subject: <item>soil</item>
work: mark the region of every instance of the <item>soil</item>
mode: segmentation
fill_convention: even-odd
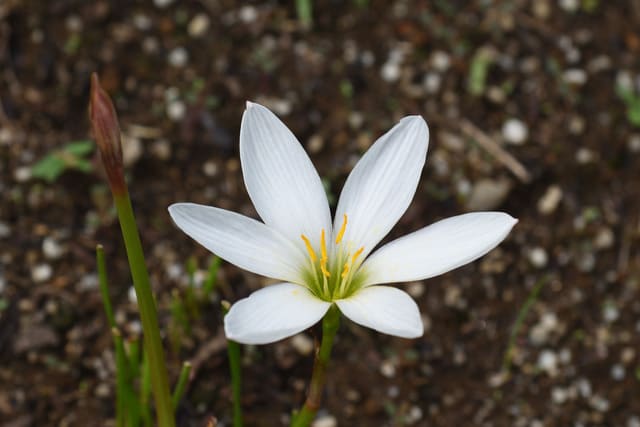
[[[521,1],[313,1],[312,25],[298,18],[293,2],[173,1],[2,0],[0,12],[0,425],[8,427],[114,425],[114,355],[95,275],[95,244],[105,245],[117,322],[128,338],[139,336],[140,328],[122,241],[105,178],[94,152],[88,172],[69,168],[50,183],[32,172],[36,162],[73,141],[90,139],[87,106],[90,73],[96,71],[116,103],[123,132],[128,181],[156,294],[172,380],[177,377],[181,361],[194,360],[195,369],[179,412],[180,426],[202,426],[211,415],[223,426],[231,423],[230,383],[222,330],[220,299],[236,301],[267,282],[223,262],[214,295],[201,303],[186,332],[176,342],[174,301],[187,291],[187,260],[193,256],[201,278],[212,256],[173,226],[165,208],[174,201],[196,201],[256,216],[242,183],[237,136],[246,99],[270,106],[299,138],[325,181],[333,203],[356,160],[376,138],[406,114],[420,114],[428,121],[431,137],[428,159],[414,202],[388,238],[399,236],[442,218],[472,210],[504,210],[520,220],[508,239],[483,259],[428,281],[402,285],[414,296],[424,316],[426,334],[418,340],[405,340],[379,334],[344,320],[337,339],[318,426],[640,426],[640,250],[640,124],[620,91],[640,96],[640,5],[638,1],[559,0]],[[266,346],[243,347],[243,404],[247,426],[285,426],[290,413],[302,403],[312,364],[307,345],[320,332],[314,327],[302,336]]]

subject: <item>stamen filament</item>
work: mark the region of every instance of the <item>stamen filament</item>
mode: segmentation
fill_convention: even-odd
[[[336,244],[340,244],[346,230],[348,220],[346,214],[343,215],[343,220],[342,224],[335,241]]]
[[[322,229],[321,234],[321,263],[325,263],[326,264],[327,257],[327,253],[325,235],[325,231],[326,230]]]
[[[300,237],[304,242],[307,250],[309,254],[312,261],[313,262],[317,261],[317,257],[308,238],[303,234]]]

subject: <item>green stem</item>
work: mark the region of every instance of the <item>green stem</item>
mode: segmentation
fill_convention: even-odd
[[[162,427],[175,427],[175,422],[164,355],[158,323],[155,303],[152,292],[144,256],[130,199],[126,189],[121,192],[114,192],[114,199],[124,240],[141,317],[144,339],[144,349],[148,356],[150,368],[152,388],[155,402],[158,425]]]
[[[301,410],[294,416],[290,425],[292,427],[305,427],[310,425],[320,407],[321,398],[326,378],[326,374],[333,344],[335,336],[339,327],[340,319],[340,313],[337,307],[333,304],[323,319],[322,327],[323,331],[322,340],[319,348],[316,352],[312,376],[306,401]]]
[[[99,281],[99,285],[104,307],[110,328],[115,328],[116,326],[115,318],[112,307],[108,287],[108,280],[103,246],[99,244],[96,247],[96,259]]]
[[[179,378],[174,390],[172,397],[173,406],[176,411],[181,400],[182,399],[192,366],[190,362],[187,361],[183,363]]]
[[[233,416],[233,427],[242,427],[243,423],[241,401],[241,376],[240,353],[240,345],[236,342],[228,340],[228,355],[230,367],[232,386]]]

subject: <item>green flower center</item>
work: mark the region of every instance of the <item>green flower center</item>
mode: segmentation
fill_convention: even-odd
[[[343,242],[348,220],[346,213],[343,218],[343,222],[329,253],[327,247],[324,228],[321,230],[320,257],[316,254],[309,239],[304,234],[300,237],[304,241],[309,257],[309,266],[304,270],[303,275],[307,288],[317,297],[328,302],[348,297],[360,288],[364,280],[364,274],[358,269],[362,261],[360,258],[364,250],[363,246],[354,251],[350,244]]]

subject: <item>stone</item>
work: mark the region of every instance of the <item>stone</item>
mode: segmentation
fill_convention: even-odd
[[[544,215],[548,215],[554,212],[562,199],[563,195],[562,189],[558,185],[554,184],[554,185],[549,186],[543,196],[538,200],[537,207],[538,212]]]
[[[502,129],[502,135],[506,142],[510,143],[514,145],[521,145],[525,143],[528,137],[528,129],[525,123],[518,119],[513,118],[504,122]]]
[[[467,209],[471,211],[490,210],[498,207],[506,198],[511,188],[511,182],[505,179],[496,180],[492,179],[481,179],[474,184],[466,204]]]

